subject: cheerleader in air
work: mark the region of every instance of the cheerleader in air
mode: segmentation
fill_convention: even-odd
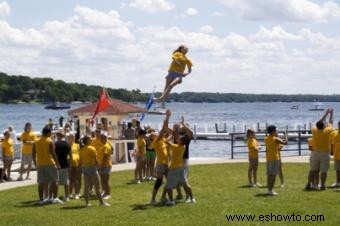
[[[160,103],[164,103],[170,94],[172,89],[177,85],[181,83],[182,82],[182,78],[185,77],[191,73],[192,63],[191,61],[186,55],[188,51],[188,47],[184,45],[180,45],[172,54],[172,61],[166,77],[166,82],[164,90],[162,95],[158,98],[154,98],[154,101]],[[187,70],[186,74],[185,72],[186,66],[188,70]]]

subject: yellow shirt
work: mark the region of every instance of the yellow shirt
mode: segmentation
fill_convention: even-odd
[[[338,131],[337,131],[331,142],[333,145],[333,154],[334,160],[340,160],[340,132]]]
[[[314,143],[313,150],[317,151],[326,152],[330,152],[329,143],[330,145],[330,135],[333,130],[331,125],[321,130],[316,129],[318,128],[313,128],[312,131],[313,145]]]
[[[7,157],[14,157],[14,151],[13,140],[10,138],[6,139],[4,139],[2,145],[2,147],[3,155]]]
[[[82,167],[85,167],[96,166],[96,162],[97,154],[96,150],[93,146],[89,145],[85,145],[87,146],[82,147],[80,151],[80,163]]]
[[[96,149],[97,153],[99,149],[100,150],[101,149],[103,145],[100,139],[94,138],[93,140],[92,138],[91,145],[92,146]]]
[[[248,152],[249,156],[249,157],[254,158],[258,158],[258,151],[259,145],[256,139],[254,138],[250,138],[247,140],[247,144],[249,153]]]
[[[111,167],[112,165],[112,161],[111,156],[112,152],[111,150],[111,146],[107,141],[97,153],[98,162],[99,166],[104,167]]]
[[[139,156],[145,156],[146,154],[146,142],[144,138],[138,138],[137,141],[137,151],[136,155]]]
[[[36,141],[37,139],[37,138],[34,132],[30,131],[28,132],[24,132],[22,133],[20,138],[23,143],[22,144],[22,154],[23,154],[27,155],[32,154],[33,144],[28,143],[24,143],[24,141]]]
[[[183,74],[186,66],[189,68],[193,67],[192,66],[192,64],[191,60],[186,57],[186,55],[180,52],[176,52],[172,54],[172,58],[173,60],[170,66],[169,71],[172,71],[177,72]],[[175,60],[180,63],[181,64],[176,63]]]
[[[70,165],[72,166],[70,167],[78,167],[80,163],[79,148],[79,144],[75,143],[73,143],[71,147],[72,160]]]
[[[310,138],[308,140],[308,146],[310,151],[313,151],[314,150],[313,145],[313,140],[314,139]]]
[[[168,154],[167,145],[164,138],[160,139],[161,140],[154,139],[152,143],[152,148],[155,150],[156,154],[156,164],[164,164],[168,165]]]
[[[173,169],[175,169],[183,167],[183,155],[185,151],[185,145],[173,144],[171,144],[172,155],[171,156],[170,167],[168,168]]]
[[[278,138],[274,136],[267,136],[264,141],[266,146],[266,160],[268,161],[279,160],[280,158],[280,153],[279,155],[280,148],[280,144],[277,142]]]
[[[51,138],[42,136],[39,140],[34,143],[36,152],[36,159],[37,167],[54,165],[56,164],[50,152],[50,146],[52,145],[52,141]]]

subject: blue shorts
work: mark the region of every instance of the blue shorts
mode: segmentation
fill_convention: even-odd
[[[95,166],[89,166],[87,167],[82,167],[82,171],[85,176],[91,176],[89,177],[93,176],[96,176],[97,174],[97,167]]]
[[[167,76],[165,77],[168,78],[173,78],[171,79],[182,78],[183,76],[183,74],[178,72],[173,71],[169,71]]]

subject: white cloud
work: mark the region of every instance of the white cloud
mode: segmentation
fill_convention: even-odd
[[[129,5],[130,7],[140,9],[138,10],[144,11],[149,13],[153,13],[160,12],[169,11],[173,9],[174,7],[175,6],[171,3],[165,0],[134,0],[129,3]]]
[[[4,18],[10,15],[11,11],[9,4],[7,2],[3,1],[4,2],[0,2],[0,19],[3,18]]]
[[[201,27],[200,27],[199,31],[203,33],[212,33],[214,30],[212,26],[210,25],[205,25]]]
[[[224,36],[215,34],[213,27],[208,24],[203,26],[196,32],[191,31],[175,26],[170,27],[149,25],[140,27],[122,19],[119,13],[115,11],[106,12],[76,5],[73,16],[63,20],[46,21],[42,27],[17,28],[5,21],[0,20],[0,67],[2,71],[11,74],[24,74],[32,76],[49,76],[67,81],[101,85],[115,88],[140,89],[144,91],[151,91],[156,84],[158,90],[163,89],[165,76],[171,60],[171,52],[181,44],[186,44],[189,48],[188,57],[192,59],[194,65],[192,74],[183,80],[183,84],[175,88],[175,92],[187,91],[239,92],[254,93],[338,93],[340,66],[340,37],[332,37],[305,27],[293,32],[282,25],[278,25],[271,27],[261,26],[254,32],[250,34],[241,34],[232,32]]]
[[[198,15],[198,11],[196,9],[192,8],[188,8],[185,13],[187,16],[194,16]]]
[[[242,17],[246,19],[253,20],[270,20],[279,21],[302,22],[327,22],[331,20],[338,19],[340,18],[340,5],[332,1],[328,1],[321,4],[318,4],[312,1],[308,0],[284,0],[286,1],[278,0],[217,0],[229,7],[238,8],[241,12]]]

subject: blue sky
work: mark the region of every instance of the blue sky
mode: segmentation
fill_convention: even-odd
[[[28,1],[16,0],[0,1],[0,70],[9,74],[21,74],[36,77],[50,77],[67,81],[101,85],[116,88],[139,89],[149,92],[155,84],[158,90],[162,90],[172,50],[182,43],[188,44],[190,50],[188,56],[194,62],[193,73],[184,79],[183,84],[175,88],[174,92],[191,91],[261,93],[306,93],[329,94],[339,93],[337,84],[340,84],[340,32],[338,26],[340,19],[340,0],[332,1],[310,0],[216,0],[204,1],[184,0],[180,1],[156,0],[110,0],[85,1],[63,0],[54,1],[32,0]]]

